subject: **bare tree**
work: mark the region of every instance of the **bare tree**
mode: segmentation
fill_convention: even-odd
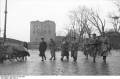
[[[83,38],[83,36],[86,32],[90,38],[91,30],[92,30],[89,26],[88,20],[87,16],[88,16],[89,9],[85,7],[79,7],[78,9],[70,12],[72,14],[70,16],[71,24],[73,28],[71,29],[73,29],[79,33],[79,37],[82,38]]]
[[[90,38],[92,31],[96,28],[101,35],[104,31],[105,33],[105,23],[106,25],[105,19],[101,18],[99,14],[91,9],[84,7],[78,7],[78,9],[76,10],[71,11],[70,14],[71,26],[73,30],[78,32],[80,38],[84,38],[82,37],[87,34],[89,37]]]
[[[113,0],[115,4],[118,8],[119,13],[120,11],[120,0]]]
[[[102,19],[98,13],[93,11],[92,8],[91,10],[88,17],[89,22],[91,22],[91,24],[97,28],[100,34],[103,34],[101,33],[105,31],[105,23],[106,25],[105,19]]]
[[[113,28],[114,32],[120,32],[120,1],[118,0],[113,0],[115,5],[117,6],[118,12],[117,12],[115,13],[114,11],[114,15],[110,14],[109,17],[111,20],[112,25],[113,23]],[[118,16],[117,14],[118,13]]]

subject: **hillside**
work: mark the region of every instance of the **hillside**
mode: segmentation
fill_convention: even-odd
[[[23,41],[18,40],[9,38],[6,38],[6,43],[18,44],[22,44]],[[3,38],[1,36],[0,38],[0,42],[3,42]]]

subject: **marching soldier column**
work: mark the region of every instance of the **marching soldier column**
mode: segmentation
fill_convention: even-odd
[[[106,58],[108,55],[111,49],[109,41],[107,37],[106,35],[105,37],[105,33],[101,33],[103,34],[100,36],[96,36],[96,34],[94,34],[93,33],[92,38],[85,39],[83,42],[84,45],[83,45],[83,49],[82,50],[84,54],[87,58],[88,60],[88,56],[92,57],[93,59],[94,64],[96,61],[96,57],[103,57],[103,61],[106,62]],[[77,60],[77,57],[80,46],[81,48],[82,46],[79,45],[79,43],[76,38],[77,37],[73,37],[71,38],[73,39],[69,40],[66,38],[62,40],[61,47],[61,60],[62,62],[65,56],[68,61],[69,59],[69,52],[71,52],[71,57],[72,57],[74,62],[78,61]],[[50,41],[49,45],[51,57],[50,60],[56,60],[56,54],[55,56],[56,50],[56,44],[54,40],[52,39],[50,39]],[[47,47],[47,45],[44,41],[44,38],[41,39],[43,40],[40,44],[39,50],[40,52],[40,56],[44,56],[42,58],[42,62],[44,57],[46,60],[45,51]],[[44,47],[45,49],[44,51],[42,50]],[[42,45],[43,41],[44,43],[42,47]]]
[[[84,54],[87,58],[88,60],[88,56],[92,57],[93,59],[94,64],[96,61],[96,57],[98,57],[98,56],[103,58],[103,60],[106,64],[106,59],[110,52],[111,48],[109,40],[105,34],[104,32],[102,35],[97,37],[96,34],[95,35],[94,33],[92,38],[88,38],[87,40],[85,39],[83,43],[84,43],[83,48],[83,50],[82,50]],[[65,56],[69,62],[69,54],[71,51],[71,57],[72,57],[74,62],[78,61],[77,60],[78,51],[81,50],[78,48],[83,47],[79,45],[79,43],[75,37],[72,37],[72,40],[64,39],[61,44],[61,60],[62,62]],[[5,51],[3,51],[7,53],[1,53],[3,54],[0,55],[0,60],[3,60],[2,58],[4,57],[6,59],[16,59],[20,58],[19,59],[24,57],[26,56],[30,56],[30,55],[27,49],[28,49],[28,46],[26,42],[24,42],[24,47],[25,47],[24,49],[22,45],[22,49],[20,46],[6,46],[7,47]],[[42,59],[42,61],[46,60],[46,56],[45,53],[47,49],[48,45],[47,47],[47,42],[45,42],[44,38],[41,38],[41,41],[39,45],[39,53],[40,51],[39,55]],[[50,60],[56,60],[56,47],[57,49],[56,45],[57,46],[54,40],[52,39],[50,39],[49,47],[50,49],[50,53],[51,55]],[[10,53],[12,54],[8,54],[11,52],[9,51],[7,52],[8,49],[8,47],[10,47],[13,52]],[[9,57],[6,58],[7,54]],[[0,61],[2,62],[4,61]],[[17,52],[19,53],[16,53]]]
[[[102,57],[103,57],[103,60],[106,64],[106,58],[109,54],[111,49],[111,47],[108,37],[104,34],[106,33],[102,33],[102,35],[97,37],[96,34],[93,34],[93,37],[88,39],[88,40],[84,42],[83,50],[84,54],[87,58],[88,60],[88,55],[92,57],[93,57],[93,62],[96,62],[96,58],[97,56]]]

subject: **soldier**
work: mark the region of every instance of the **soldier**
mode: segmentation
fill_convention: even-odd
[[[65,55],[67,58],[68,61],[69,59],[69,42],[68,44],[67,40],[64,40],[62,43],[62,47],[61,45],[62,50],[61,54],[62,58],[61,56],[61,60],[62,62]]]
[[[73,57],[74,61],[75,63],[77,59],[78,46],[78,42],[77,44],[76,39],[74,36],[73,39],[71,43],[71,57]]]
[[[52,60],[53,57],[55,61],[56,58],[55,55],[56,45],[54,40],[52,39],[50,39],[50,44],[49,44],[51,55],[50,61],[51,60]]]
[[[45,52],[47,48],[47,44],[44,40],[44,38],[41,38],[42,41],[40,42],[39,47],[40,54],[38,55],[42,57],[42,61],[44,61],[44,58],[46,60]]]
[[[87,38],[84,40],[83,49],[84,54],[88,60],[88,55],[90,51],[89,50],[90,47],[89,42],[90,39],[88,38],[87,40]]]
[[[93,58],[93,62],[95,63],[97,61],[95,61],[97,54],[99,43],[98,45],[98,40],[95,33],[94,35],[93,33],[93,36],[91,40],[90,47],[90,54],[89,52],[90,56],[94,57]]]
[[[101,51],[101,56],[103,56],[103,61],[106,62],[106,58],[108,55],[108,51],[110,43],[109,45],[109,39],[108,39],[106,35],[105,37],[105,33],[102,33],[101,42],[102,44],[101,45],[102,53]]]

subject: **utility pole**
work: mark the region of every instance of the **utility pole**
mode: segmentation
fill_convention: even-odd
[[[5,17],[4,26],[4,30],[3,41],[3,45],[5,43],[6,37],[6,30],[7,18],[7,0],[6,0],[5,7]]]

